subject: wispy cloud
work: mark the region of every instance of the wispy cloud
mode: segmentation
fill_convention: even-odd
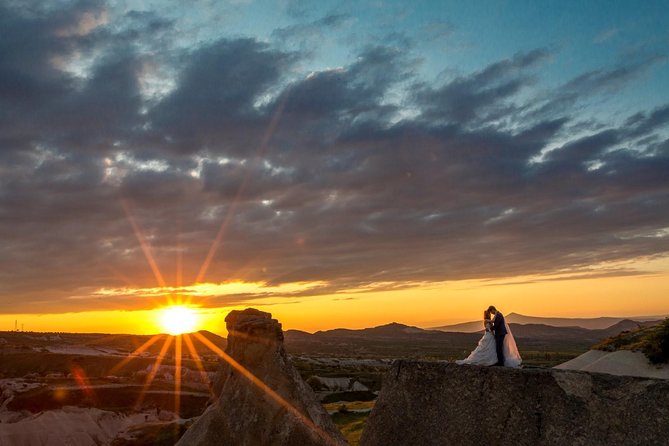
[[[611,40],[621,32],[620,28],[615,27],[603,31],[596,35],[593,39],[593,43],[597,44],[601,44]]]

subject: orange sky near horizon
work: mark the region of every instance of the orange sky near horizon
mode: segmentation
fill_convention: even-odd
[[[395,322],[422,327],[428,327],[477,320],[484,308],[494,303],[503,313],[514,312],[533,316],[554,317],[644,316],[669,314],[669,271],[657,269],[646,275],[562,280],[547,280],[543,278],[518,278],[489,281],[471,280],[442,283],[401,290],[285,298],[267,298],[251,300],[245,305],[215,308],[200,308],[199,328],[226,335],[224,319],[230,310],[252,307],[269,312],[283,324],[284,329],[298,329],[310,332],[335,328],[364,328]],[[14,330],[15,321],[27,331],[54,332],[89,332],[151,334],[163,332],[156,309],[130,311],[85,311],[73,313],[45,314],[0,314],[0,330]],[[664,266],[665,260],[658,264]]]

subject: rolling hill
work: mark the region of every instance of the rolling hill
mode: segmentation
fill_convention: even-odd
[[[286,349],[293,354],[319,355],[338,357],[426,358],[445,359],[459,358],[474,348],[481,337],[481,333],[448,332],[437,330],[426,330],[397,323],[392,323],[376,327],[361,329],[336,329],[311,333],[291,329],[285,332]],[[546,352],[583,353],[593,345],[609,337],[626,330],[631,330],[651,323],[622,320],[606,328],[593,330],[575,326],[567,327],[559,327],[543,324],[509,324],[515,336],[521,352]]]
[[[578,327],[591,330],[605,329],[626,320],[632,320],[640,322],[658,321],[663,319],[667,316],[640,316],[632,318],[616,317],[580,318],[552,318],[529,316],[516,313],[511,313],[505,316],[509,324],[534,324],[551,326],[556,327]],[[482,325],[481,321],[472,321],[464,323],[434,327],[429,329],[451,332],[459,332],[470,333],[482,331]]]

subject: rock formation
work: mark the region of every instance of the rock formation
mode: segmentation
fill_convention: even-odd
[[[556,366],[555,369],[570,370],[579,370],[583,371],[605,373],[623,376],[633,376],[650,378],[669,379],[669,364],[651,364],[645,354],[639,351],[624,350],[612,351],[591,350],[571,360]]]
[[[188,430],[177,444],[183,446],[227,445],[244,446],[321,446],[339,446],[347,444],[342,435],[313,393],[290,362],[283,346],[283,334],[280,322],[271,318],[271,314],[252,309],[233,311],[225,318],[229,335],[225,353],[230,356],[227,361],[223,361],[214,385],[216,400]]]
[[[396,361],[386,374],[378,401],[371,414],[361,438],[361,446],[414,445],[459,445],[585,445],[592,446],[669,444],[669,381],[552,369],[513,369],[498,367],[484,367],[414,361]]]

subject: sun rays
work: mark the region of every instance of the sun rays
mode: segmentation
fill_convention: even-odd
[[[132,214],[129,204],[123,199],[122,206],[158,286],[158,291],[149,298],[165,297],[164,307],[159,310],[161,326],[168,335],[154,335],[112,368],[112,373],[117,372],[151,348],[162,339],[163,343],[158,354],[149,370],[134,407],[139,411],[163,363],[169,355],[170,348],[174,342],[174,413],[178,417],[180,413],[184,358],[183,345],[184,343],[191,360],[199,372],[203,382],[208,386],[209,392],[213,395],[213,387],[202,358],[192,338],[205,348],[215,354],[230,365],[232,369],[262,391],[277,404],[301,421],[304,425],[329,443],[335,443],[327,434],[279,394],[200,332],[196,331],[198,327],[198,312],[191,302],[193,294],[184,295],[183,270],[182,247],[180,237],[177,241],[177,269],[175,277],[176,284],[172,287],[167,284],[155,258],[148,240],[139,224]],[[203,282],[212,262],[220,247],[227,229],[251,177],[250,169],[245,174],[223,220],[220,225],[204,260],[191,287],[196,287]],[[284,96],[272,116],[253,159],[259,159],[264,156],[271,138],[281,117],[286,98]],[[201,298],[209,297],[203,294]]]
[[[320,428],[301,412],[292,405],[284,398],[229,355],[205,337],[200,333],[193,333],[198,340],[230,365],[237,372],[251,383],[262,391],[279,405],[290,413],[303,423],[307,427],[328,442],[336,443],[329,437],[329,435]]]
[[[168,352],[174,341],[174,362],[175,366],[174,381],[175,386],[174,399],[174,413],[178,417],[180,413],[183,364],[183,342],[185,344],[191,359],[195,364],[204,383],[208,386],[210,393],[213,397],[212,383],[204,366],[202,358],[198,353],[193,338],[210,351],[229,364],[234,371],[238,373],[252,384],[263,392],[276,403],[299,420],[308,428],[328,442],[332,441],[327,433],[320,428],[311,420],[292,405],[284,398],[255,375],[200,332],[179,334],[175,336],[157,335],[152,337],[114,367],[113,371],[118,371],[158,341],[161,337],[165,338],[162,346],[144,382],[138,398],[134,405],[135,410],[142,410],[142,404],[164,361],[168,356]]]
[[[152,253],[150,245],[141,229],[130,211],[128,203],[124,200],[120,200],[122,205],[136,237],[159,286],[163,288],[167,287],[167,285]]]
[[[199,270],[195,283],[199,283],[204,280],[212,261],[220,246],[227,228],[233,217],[244,192],[251,178],[251,170],[247,170],[238,188],[234,198],[226,215],[218,230],[215,238],[210,247],[206,257],[202,265]],[[257,160],[261,158],[266,153],[269,142],[277,127],[283,113],[287,98],[284,94],[272,116],[263,136],[259,146],[253,158]]]
[[[176,417],[180,417],[183,380],[184,358],[184,343],[191,361],[195,364],[203,382],[207,385],[210,395],[214,397],[212,383],[201,356],[195,344],[194,339],[202,346],[226,362],[237,373],[268,396],[274,403],[281,407],[301,422],[305,426],[328,443],[335,444],[334,440],[323,430],[278,393],[200,332],[188,333],[197,327],[197,312],[195,308],[183,304],[181,296],[168,295],[167,304],[180,303],[162,308],[161,324],[169,334],[154,335],[112,368],[111,373],[116,373],[129,364],[132,360],[140,357],[152,347],[163,341],[159,352],[149,370],[134,406],[135,410],[142,410],[144,401],[164,363],[169,356],[170,347],[174,344],[173,352],[174,372],[174,413]],[[148,263],[156,267],[156,279],[162,278],[154,260]],[[138,239],[145,242],[146,238],[140,237],[141,231],[136,223],[133,227],[138,231]],[[152,258],[150,248],[143,249],[148,261]]]
[[[202,363],[202,361],[191,339],[189,334],[184,334],[183,339],[189,352],[190,356],[194,362],[200,374],[202,381],[203,382],[209,385],[209,377]],[[213,390],[209,387],[210,392]]]
[[[173,340],[173,336],[168,336],[165,341],[155,361],[153,366],[150,371],[144,384],[137,401],[135,405],[135,410],[140,409],[141,405],[143,402],[146,393],[153,382],[157,373],[160,369],[160,367]],[[178,414],[179,412],[179,408],[175,406],[175,413]]]

